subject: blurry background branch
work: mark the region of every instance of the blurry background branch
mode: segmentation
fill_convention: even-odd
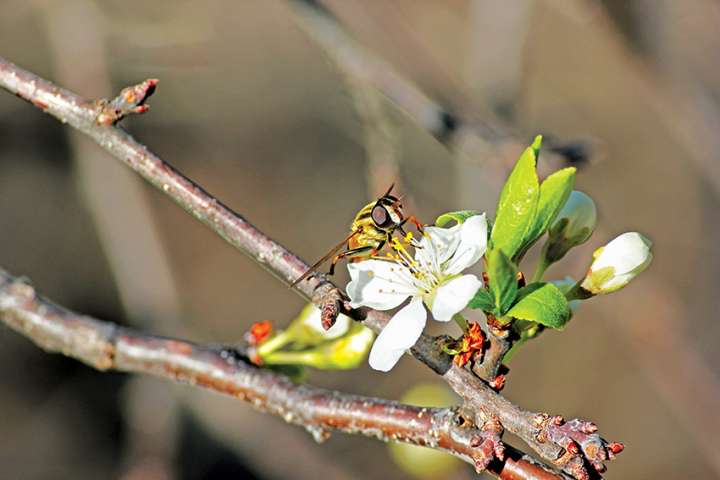
[[[545,480],[566,477],[551,473],[522,453],[501,443],[502,427],[490,418],[479,428],[465,425],[455,409],[416,407],[380,399],[344,394],[293,382],[283,375],[251,365],[240,347],[204,347],[181,340],[149,336],[64,309],[39,296],[31,285],[0,270],[0,317],[2,322],[49,352],[63,353],[97,369],[148,374],[207,389],[251,403],[258,410],[282,417],[286,422],[302,426],[319,442],[326,440],[332,430],[372,437],[386,442],[393,441],[425,446],[450,453],[472,464],[479,472],[487,469],[499,478],[509,479],[520,478]]]
[[[231,244],[248,255],[285,282],[290,283],[304,272],[307,266],[302,260],[258,230],[246,220],[228,208],[120,129],[97,122],[108,102],[89,102],[38,77],[0,58],[0,85],[36,106],[85,133],[196,217]],[[519,436],[544,459],[556,465],[577,478],[587,478],[586,461],[599,471],[603,470],[605,461],[613,458],[613,444],[605,441],[594,430],[585,432],[582,426],[576,436],[564,437],[558,441],[548,432],[561,425],[538,421],[544,414],[523,411],[499,395],[469,371],[450,364],[447,357],[438,350],[433,338],[423,335],[412,350],[413,355],[441,375],[471,409],[471,419],[478,425],[484,424],[488,415],[498,418],[505,429]],[[338,289],[329,282],[315,276],[297,285],[297,290],[320,305]],[[388,321],[387,313],[371,310],[350,313],[378,333]],[[567,452],[568,443],[580,447]],[[144,103],[145,99],[142,94],[136,101]]]
[[[84,199],[110,268],[123,310],[130,324],[140,329],[184,335],[183,316],[171,266],[140,179],[117,162],[108,161],[106,152],[97,148],[90,139],[73,129],[67,129],[77,187]],[[69,88],[97,98],[113,89],[109,61],[110,55],[103,32],[109,23],[100,7],[92,0],[69,0],[61,4],[50,5],[46,10],[38,9],[46,26],[54,72],[59,82]],[[143,377],[135,377],[125,388],[125,407],[123,411],[128,433],[126,437],[125,479],[146,475],[149,468],[160,480],[178,477],[173,460],[177,452],[180,415],[179,400],[171,392],[158,388],[158,383]],[[161,416],[149,416],[146,409],[149,398],[165,413]],[[109,112],[108,120],[123,114],[120,103],[120,113]],[[143,108],[131,101],[127,108]],[[145,85],[138,93],[150,92]],[[81,22],[84,28],[77,28],[77,22]]]
[[[463,161],[481,165],[490,177],[505,177],[506,172],[512,167],[514,160],[526,145],[526,141],[518,139],[518,135],[491,112],[484,110],[482,118],[468,107],[451,107],[432,98],[389,63],[357,43],[323,2],[312,0],[287,0],[297,19],[297,23],[330,57],[344,73],[358,82],[374,88],[408,116],[412,122],[432,135],[435,139],[460,155]],[[582,143],[556,144],[549,138],[541,171],[552,171],[564,163],[583,163],[588,156]],[[489,185],[480,201],[487,197],[489,203],[495,201],[498,192]]]

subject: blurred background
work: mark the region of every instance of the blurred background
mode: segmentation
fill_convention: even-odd
[[[178,1],[2,0],[0,55],[87,98],[112,97],[121,87],[153,76],[161,80],[150,113],[123,121],[123,128],[282,244],[312,261],[345,235],[356,210],[395,180],[409,199],[412,212],[427,223],[444,211],[468,208],[492,211],[503,179],[521,149],[539,132],[557,147],[543,152],[541,168],[571,163],[580,168],[576,188],[593,196],[600,211],[599,228],[590,241],[548,272],[553,276],[583,275],[592,251],[623,231],[638,230],[654,240],[655,261],[648,271],[620,293],[585,303],[564,333],[547,333],[515,355],[504,394],[526,408],[595,420],[606,438],[625,442],[626,450],[610,467],[607,478],[720,478],[720,403],[718,298],[714,280],[720,269],[719,240],[720,148],[720,4],[713,0],[576,0],[322,1],[340,25],[344,38],[292,2]],[[150,332],[216,343],[236,342],[254,321],[269,319],[281,326],[296,315],[304,301],[88,141],[14,96],[2,93],[0,103],[0,265],[16,275],[27,275],[44,295],[71,309]],[[227,397],[154,379],[98,372],[58,355],[49,355],[3,326],[0,330],[0,468],[4,478],[248,479],[319,479],[414,478],[379,441],[337,434],[320,446],[304,432]],[[340,67],[334,54],[350,40],[417,85],[456,116],[441,143],[367,83],[372,67],[360,63],[354,74]],[[363,368],[348,373],[312,372],[311,383],[355,393],[397,399],[420,382],[439,382],[421,363],[405,357],[390,375]],[[475,478],[468,465],[459,465],[425,477],[461,479]],[[342,267],[336,281],[348,280]]]

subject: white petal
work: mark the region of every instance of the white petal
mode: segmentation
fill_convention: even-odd
[[[593,263],[591,269],[594,271],[610,266],[615,269],[615,274],[619,276],[632,272],[639,268],[644,268],[652,257],[650,250],[652,244],[647,238],[636,232],[627,232],[617,237],[607,244]]]
[[[388,310],[396,307],[417,291],[411,281],[411,276],[405,267],[390,261],[374,260],[370,259],[365,261],[349,263],[348,268],[351,280],[346,289],[351,301],[351,307],[365,306],[380,310]]]
[[[470,274],[455,278],[437,288],[434,299],[432,301],[431,311],[435,320],[442,321],[450,321],[454,315],[464,309],[475,294],[482,285],[482,281],[475,276]]]
[[[433,271],[439,272],[440,266],[450,258],[457,248],[460,241],[460,237],[461,225],[457,225],[450,228],[430,227],[425,227],[425,233],[420,241],[420,248],[416,249],[415,259],[422,265]]]
[[[386,372],[393,368],[405,351],[414,345],[421,334],[426,323],[427,313],[420,298],[414,298],[410,303],[395,314],[384,328],[375,341],[369,355],[369,364],[373,369]]]
[[[485,213],[468,218],[461,226],[460,235],[460,242],[454,254],[444,269],[444,273],[450,275],[458,274],[476,263],[485,254],[487,243],[487,223]]]

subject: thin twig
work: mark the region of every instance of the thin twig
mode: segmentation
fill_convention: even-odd
[[[424,446],[449,453],[473,465],[479,470],[487,469],[500,478],[519,478],[549,479],[558,477],[542,468],[520,452],[500,443],[497,422],[488,421],[482,428],[463,426],[455,409],[418,407],[381,399],[352,395],[296,383],[280,374],[253,366],[239,349],[198,345],[182,340],[149,336],[64,309],[39,296],[29,283],[0,270],[0,319],[11,328],[28,338],[47,351],[62,353],[99,370],[112,370],[147,374],[197,386],[249,402],[258,410],[282,417],[286,422],[301,426],[310,432],[317,441],[324,441],[332,430],[373,437],[386,442],[392,441]]]
[[[97,119],[102,102],[90,102],[0,58],[0,86],[85,133],[120,160],[166,194],[187,211],[204,223],[228,242],[246,254],[283,281],[289,284],[307,269],[307,264],[294,254],[277,243],[136,141],[127,133],[116,127],[98,124]],[[517,435],[545,459],[578,478],[588,478],[589,474],[583,465],[586,460],[596,465],[609,458],[609,444],[594,433],[588,449],[580,442],[580,452],[567,455],[567,445],[554,442],[555,435],[545,434],[554,427],[535,421],[545,414],[524,411],[499,395],[470,371],[452,365],[449,357],[441,351],[434,338],[423,334],[411,351],[413,355],[443,377],[473,411],[474,423],[482,426],[487,416],[497,417],[505,429]],[[312,276],[295,287],[298,292],[322,306],[326,297],[336,298],[339,289],[321,276]],[[346,312],[376,332],[380,332],[389,320],[389,314],[369,309]]]

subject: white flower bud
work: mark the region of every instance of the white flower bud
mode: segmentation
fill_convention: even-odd
[[[597,212],[595,204],[589,196],[579,191],[572,191],[564,206],[549,228],[549,238],[543,252],[549,263],[555,262],[561,259],[570,249],[587,241],[595,229],[597,218]]]
[[[589,271],[581,286],[585,290],[595,295],[611,293],[625,286],[636,276],[648,267],[652,259],[651,247],[653,242],[637,232],[628,232],[619,236],[603,247],[597,250],[593,255],[594,259]]]

